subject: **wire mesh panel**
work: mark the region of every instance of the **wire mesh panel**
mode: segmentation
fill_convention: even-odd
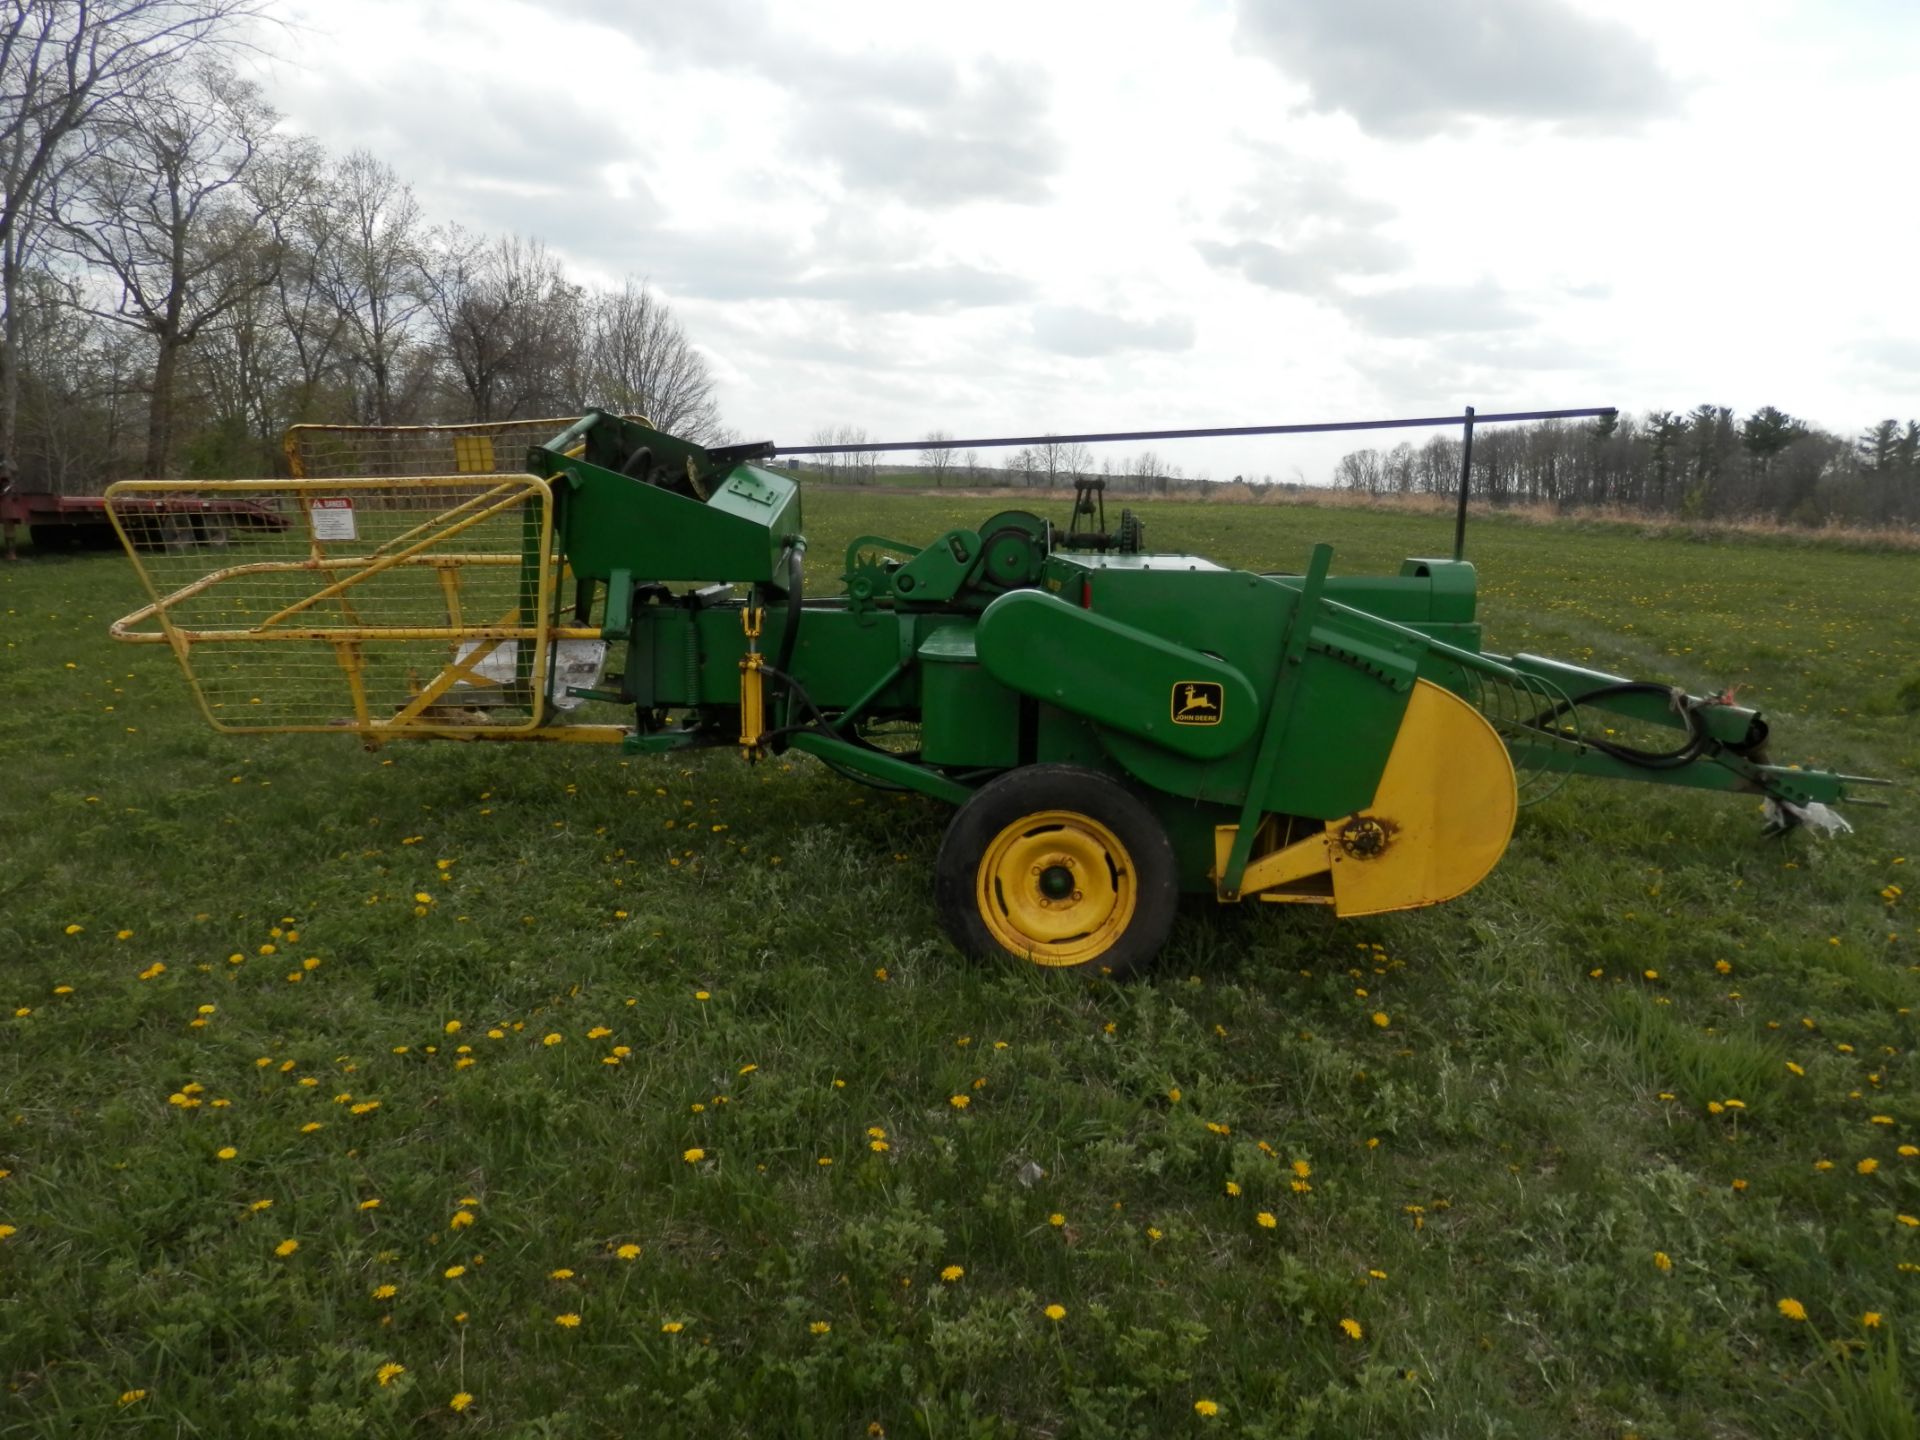
[[[153,600],[112,627],[115,638],[171,644],[208,719],[219,729],[239,732],[345,730],[367,735],[528,731],[543,721],[558,565],[551,553],[551,492],[543,481],[525,474],[479,474],[380,480],[123,482],[107,490],[108,511]],[[154,500],[190,495],[221,500],[251,523],[225,528],[214,541],[182,530]],[[579,657],[570,657],[570,683],[581,683]]]
[[[1466,698],[1486,718],[1507,745],[1514,764],[1520,804],[1535,804],[1553,795],[1566,781],[1569,771],[1554,759],[1580,750],[1579,714],[1561,689],[1551,681],[1524,672],[1491,668],[1465,668]]]
[[[354,477],[441,476],[451,474],[486,474],[520,469],[530,447],[550,440],[576,422],[573,417],[437,426],[296,425],[286,432],[284,448],[294,477],[316,479]]]

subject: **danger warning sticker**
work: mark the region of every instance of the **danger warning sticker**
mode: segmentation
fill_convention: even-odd
[[[352,541],[358,539],[353,504],[350,498],[335,498],[316,498],[310,502],[309,513],[313,537],[317,541]]]

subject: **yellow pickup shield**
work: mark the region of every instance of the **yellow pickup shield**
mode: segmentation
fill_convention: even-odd
[[[1515,776],[1506,746],[1486,719],[1463,699],[1428,681],[1417,681],[1372,803],[1357,813],[1312,829],[1297,821],[1287,830],[1270,818],[1263,826],[1238,896],[1280,902],[1331,904],[1339,916],[1359,916],[1437,904],[1465,893],[1492,871],[1509,843],[1519,806]],[[1215,880],[1224,872],[1237,827],[1221,825],[1215,831]]]

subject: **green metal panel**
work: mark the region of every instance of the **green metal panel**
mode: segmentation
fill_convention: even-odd
[[[790,480],[752,466],[735,466],[706,502],[630,478],[581,459],[560,457],[555,469],[565,480],[556,484],[556,508],[561,547],[577,577],[606,581],[617,568],[644,579],[723,579],[738,583],[786,582],[784,559],[788,538],[799,531],[801,515],[798,489]]]
[[[948,624],[934,630],[916,651],[921,665],[922,756],[928,764],[958,768],[1011,768],[1019,763],[1020,696],[988,676],[977,660],[972,624]]]
[[[968,577],[980,562],[982,546],[980,535],[970,530],[958,528],[947,532],[893,574],[892,587],[895,595],[913,603],[944,603],[952,601],[961,591]]]
[[[1146,737],[1176,754],[1209,760],[1230,753],[1248,741],[1258,720],[1258,702],[1245,675],[1223,660],[1166,640],[1158,635],[1035,589],[1001,595],[981,616],[976,640],[988,674],[1008,687],[1134,735]]]

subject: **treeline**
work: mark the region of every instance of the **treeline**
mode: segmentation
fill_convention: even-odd
[[[1476,498],[1495,504],[1544,504],[1567,508],[1593,506],[1690,519],[1767,519],[1795,525],[1920,525],[1920,421],[1884,420],[1853,440],[1835,435],[1768,405],[1741,420],[1727,407],[1702,405],[1685,414],[1661,411],[1584,423],[1557,421],[1480,428],[1474,432],[1470,489]],[[1440,434],[1423,443],[1350,451],[1336,465],[1334,481],[1340,488],[1371,495],[1456,493],[1460,481],[1462,441]]]
[[[227,64],[239,23],[253,16],[247,0],[126,0],[91,8],[54,0],[22,0],[0,15],[0,179],[4,179],[4,332],[0,340],[0,475],[20,489],[82,494],[126,476],[227,477],[276,473],[283,429],[298,422],[389,424],[499,420],[573,414],[590,405],[644,415],[694,440],[721,438],[708,367],[662,300],[636,279],[608,291],[576,282],[538,239],[477,234],[429,220],[403,178],[371,153],[330,156],[310,138],[285,133],[262,93]]]

